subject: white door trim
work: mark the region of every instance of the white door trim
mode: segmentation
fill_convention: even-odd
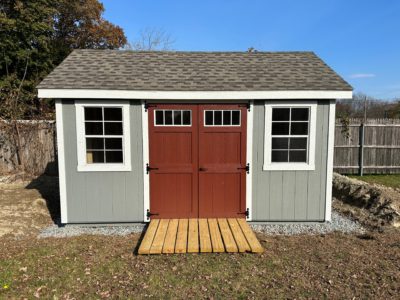
[[[143,219],[145,223],[150,221],[147,215],[147,211],[150,210],[150,192],[149,175],[146,170],[146,164],[149,163],[149,149],[148,126],[148,112],[145,106],[146,103],[143,99],[141,102],[142,115],[141,113],[142,121],[142,127],[143,161],[143,188],[144,204],[143,209],[144,207],[144,212]]]
[[[332,189],[333,169],[334,147],[335,122],[335,100],[331,100],[329,104],[329,116],[328,139],[328,150],[327,165],[326,188],[325,214],[325,221],[331,221],[332,207]]]
[[[250,106],[250,111],[247,112],[247,132],[246,155],[246,160],[250,167],[249,172],[246,176],[246,208],[249,209],[249,214],[247,218],[248,222],[252,220],[252,181],[253,167],[254,169],[252,156],[253,148],[253,115],[254,105],[253,107],[254,101],[249,101]]]

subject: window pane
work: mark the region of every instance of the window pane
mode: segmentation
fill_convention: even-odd
[[[232,111],[232,125],[240,125],[240,111]]]
[[[308,135],[308,123],[306,122],[297,122],[295,123],[291,123],[291,135]]]
[[[292,108],[291,116],[291,120],[294,121],[308,121],[309,117],[309,109],[307,108]]]
[[[213,125],[213,111],[205,111],[205,125]]]
[[[100,107],[84,107],[85,120],[102,120],[102,108]]]
[[[231,125],[231,111],[223,111],[223,125]]]
[[[106,122],[108,123],[104,123],[105,129],[105,135],[122,135],[123,133],[122,123],[120,122]]]
[[[288,135],[289,133],[289,123],[287,122],[275,122],[273,123],[272,124],[272,135]]]
[[[164,112],[161,110],[157,110],[155,111],[156,125],[164,125]]]
[[[86,160],[88,164],[93,163],[104,163],[104,151],[91,151],[89,150],[87,151]]]
[[[122,108],[106,108],[105,106],[104,111],[104,120],[121,121],[122,121]]]
[[[85,134],[88,135],[102,135],[103,133],[103,123],[99,122],[85,122]]]
[[[105,149],[113,149],[122,150],[122,138],[106,138],[105,141]]]
[[[307,148],[307,138],[290,138],[290,149],[301,149],[306,150]]]
[[[289,121],[290,112],[290,108],[273,108],[272,115],[272,120],[275,121]]]
[[[191,111],[189,110],[185,110],[187,111],[183,111],[183,125],[191,125]]]
[[[106,162],[109,163],[122,163],[123,161],[123,156],[122,151],[106,151]]]
[[[214,125],[222,125],[222,111],[214,111]]]
[[[288,151],[272,151],[271,160],[273,162],[288,162]]]
[[[163,124],[167,125],[171,125],[173,124],[172,121],[172,111],[170,110],[166,111],[165,112],[165,123]]]
[[[289,156],[289,162],[307,162],[307,151],[303,150],[305,151],[300,150],[302,151],[290,151]]]
[[[289,138],[272,138],[272,149],[288,149]]]
[[[104,148],[104,139],[102,138],[86,138],[86,149],[89,150],[95,150],[95,149],[99,150],[103,150]]]
[[[182,125],[182,118],[181,111],[179,110],[175,110],[174,112],[173,110],[174,116],[174,125]]]

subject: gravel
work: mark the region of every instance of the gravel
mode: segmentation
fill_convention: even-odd
[[[54,237],[61,238],[66,237],[70,237],[82,235],[92,235],[125,236],[134,233],[141,233],[146,225],[144,224],[136,224],[134,225],[102,226],[74,225],[69,225],[61,227],[54,225],[46,228],[41,231],[38,236],[40,238]]]
[[[311,224],[301,223],[277,224],[252,224],[251,227],[256,231],[268,235],[287,235],[310,234],[324,234],[336,231],[347,233],[364,233],[363,227],[356,222],[335,212],[332,212],[332,221],[324,223],[315,223]],[[102,226],[74,225],[69,225],[62,227],[55,225],[46,228],[41,231],[38,237],[40,238],[55,237],[59,238],[83,235],[107,235],[124,236],[133,233],[140,233],[144,230],[145,224],[136,224],[134,225]]]
[[[251,227],[256,231],[268,235],[287,235],[310,234],[325,234],[336,231],[347,233],[364,233],[365,231],[363,227],[358,223],[352,220],[333,211],[332,214],[332,218],[331,222],[309,224],[303,223],[275,224],[252,224]]]

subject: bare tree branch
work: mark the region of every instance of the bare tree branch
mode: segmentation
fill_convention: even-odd
[[[129,44],[126,48],[127,49],[135,50],[140,51],[165,51],[172,50],[172,45],[176,42],[169,33],[162,29],[156,28],[152,28],[148,27],[141,31],[140,31],[138,39]]]

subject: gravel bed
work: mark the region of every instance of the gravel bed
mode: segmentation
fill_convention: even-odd
[[[268,235],[287,235],[310,234],[325,234],[336,231],[347,233],[364,233],[365,231],[363,227],[358,223],[354,221],[347,217],[343,216],[338,213],[333,211],[332,214],[332,218],[331,222],[309,224],[303,223],[279,224],[252,224],[251,227],[256,231]]]
[[[128,235],[132,233],[141,233],[146,225],[144,224],[137,224],[133,225],[129,225],[107,226],[92,226],[84,225],[86,226],[74,225],[69,225],[62,227],[55,225],[46,228],[41,231],[38,236],[40,238],[54,237],[61,238],[66,237],[70,237],[82,235],[105,235],[124,236]]]

